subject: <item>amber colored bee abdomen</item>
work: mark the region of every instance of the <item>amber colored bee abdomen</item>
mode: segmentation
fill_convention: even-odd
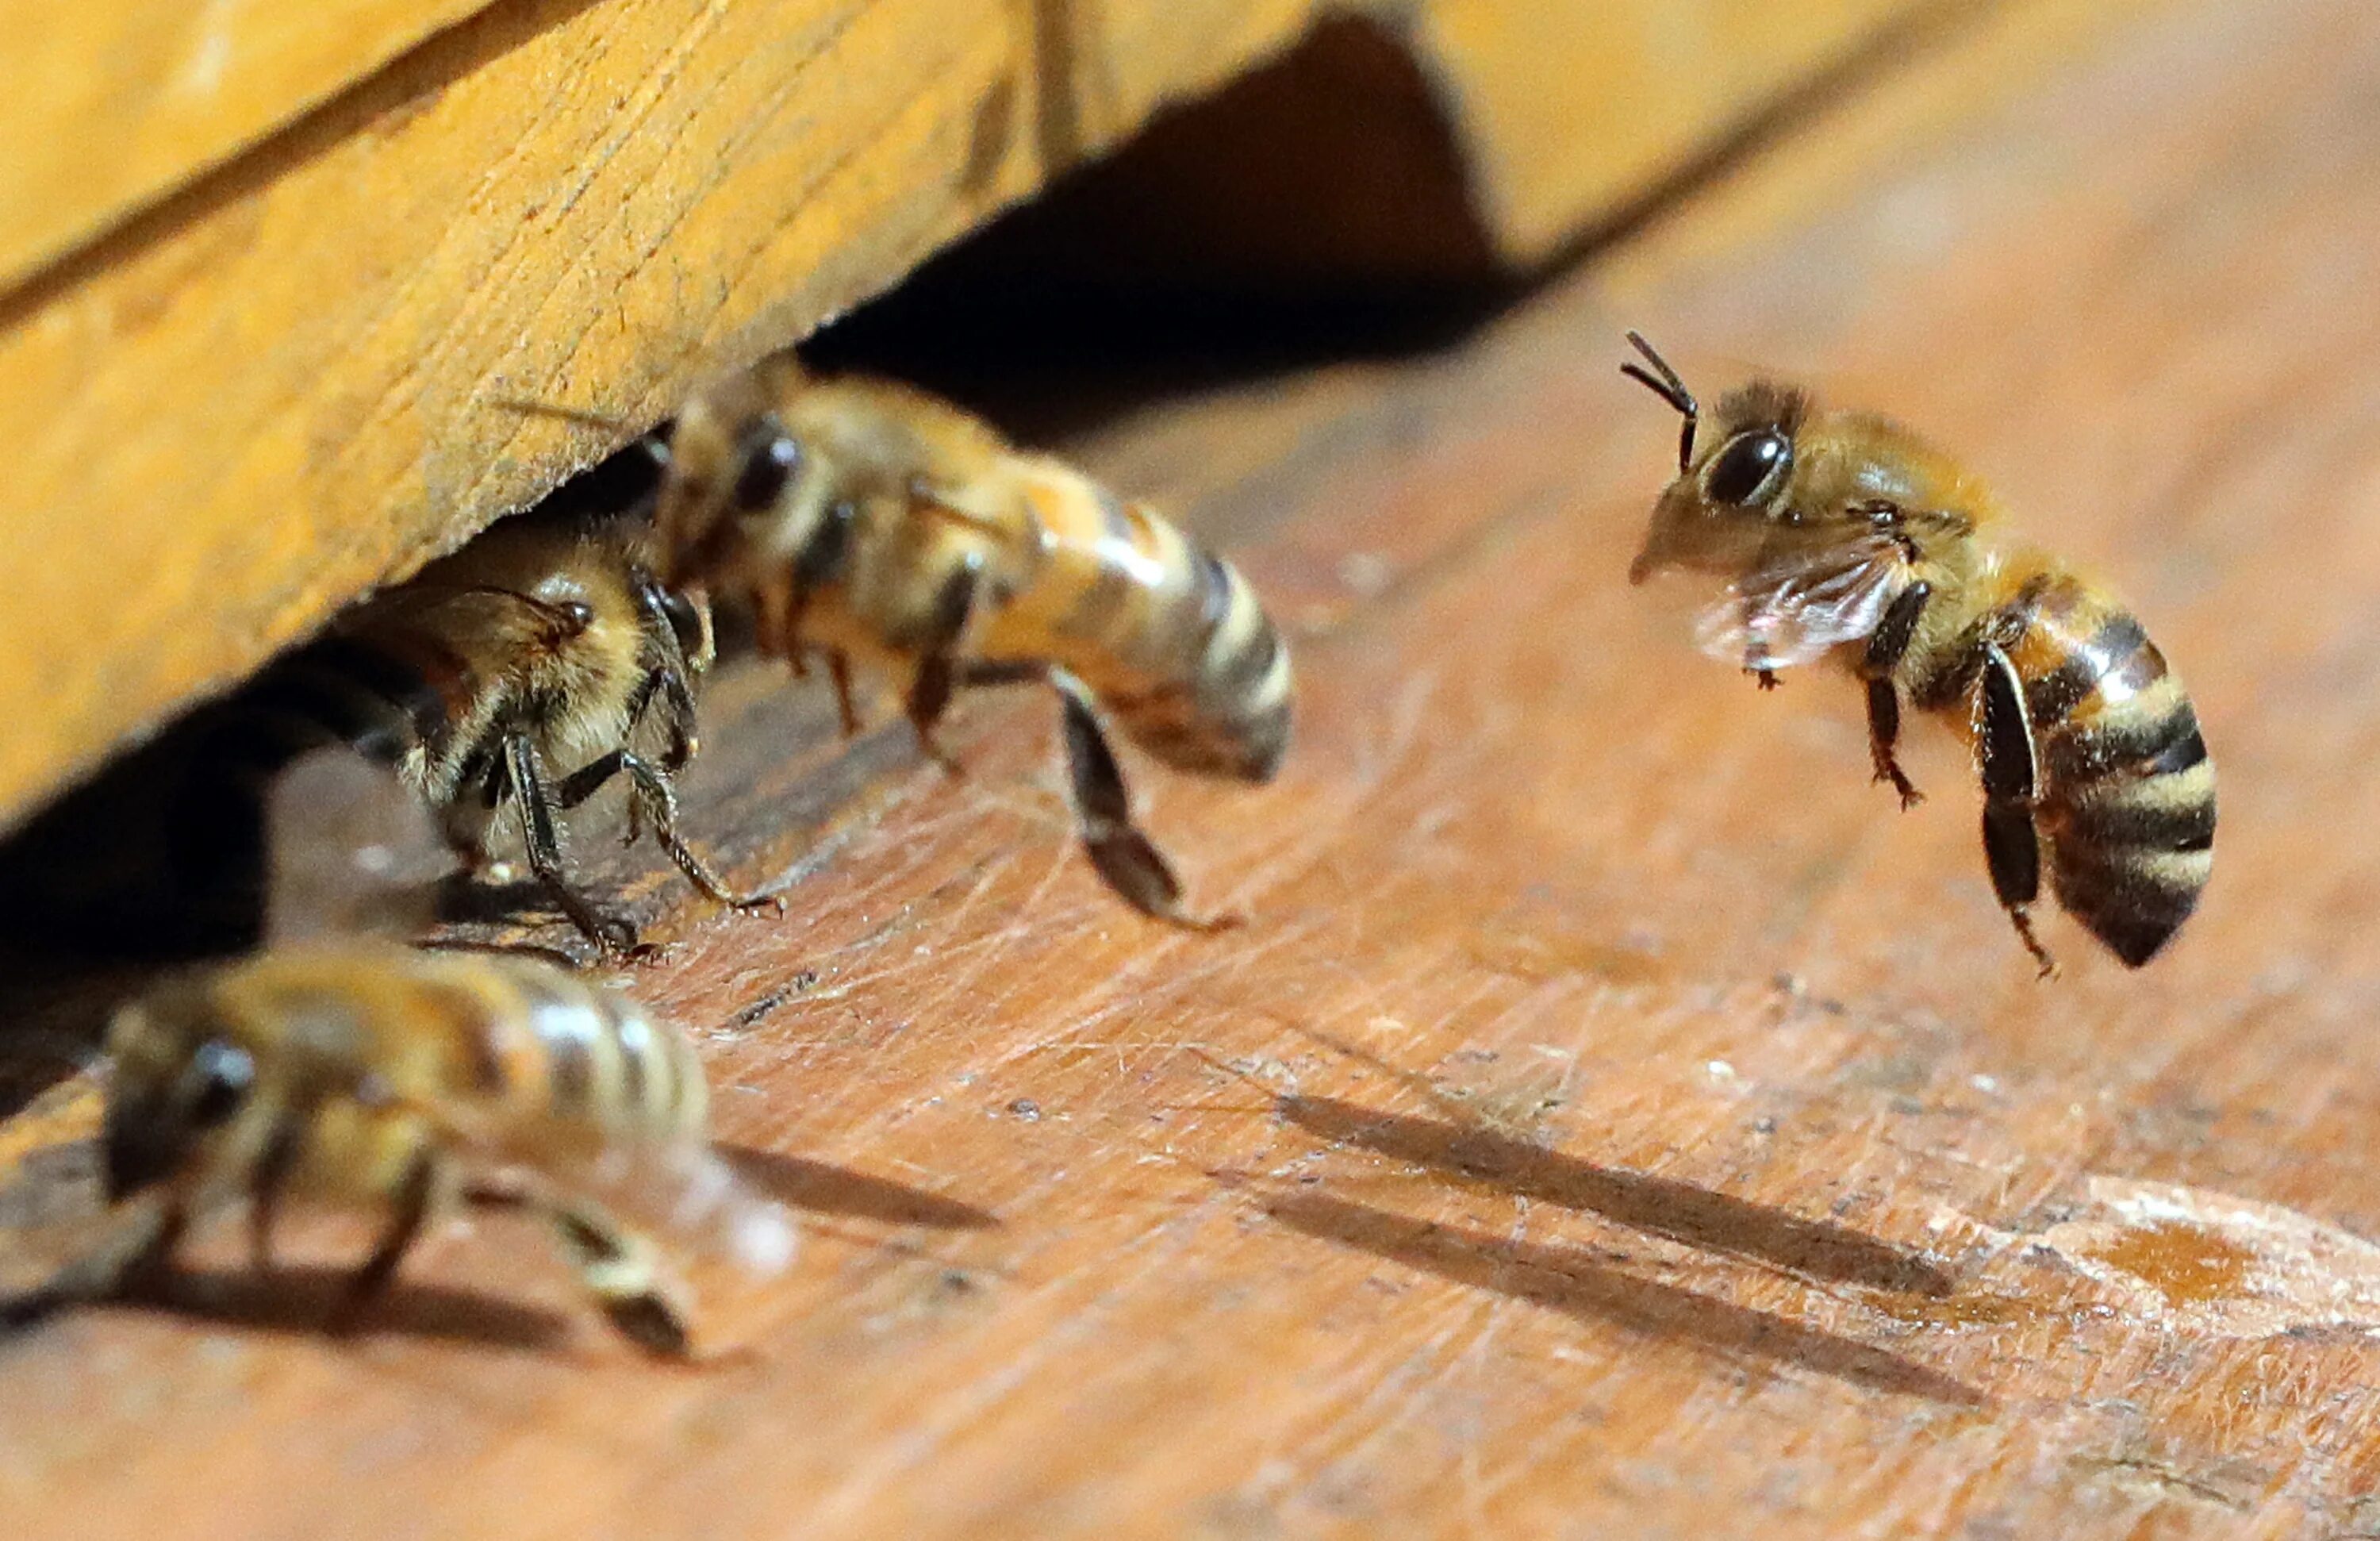
[[[423,994],[443,993],[454,1004],[445,1014],[456,1057],[454,1093],[504,1108],[524,1122],[579,1128],[591,1136],[650,1143],[701,1137],[707,1121],[707,1088],[700,1064],[683,1037],[658,1025],[628,998],[550,968],[430,968],[419,971]]]
[[[1237,570],[1143,504],[1127,504],[1077,474],[1050,466],[1028,479],[1026,494],[1047,541],[1029,588],[994,617],[978,642],[988,660],[1039,654],[1080,678],[1136,744],[1175,769],[1262,782],[1276,772],[1288,746],[1292,679],[1286,646],[1250,585]]]

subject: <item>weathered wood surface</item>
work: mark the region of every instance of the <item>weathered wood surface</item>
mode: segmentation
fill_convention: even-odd
[[[2380,576],[2380,344],[2366,289],[2380,235],[2380,38],[2353,0],[2165,6],[2018,91],[2023,30],[1922,68],[1440,358],[1322,370],[1141,412],[1074,447],[1227,539],[1301,635],[1302,742],[1279,786],[1251,795],[1142,777],[1202,896],[1252,913],[1244,932],[1182,938],[1120,914],[1069,851],[1040,704],[977,702],[953,734],[974,773],[950,783],[887,735],[768,771],[794,698],[750,673],[728,682],[689,818],[753,879],[801,868],[786,919],[677,913],[675,954],[632,982],[703,1037],[729,1139],[780,1155],[818,1232],[782,1287],[715,1303],[710,1320],[750,1356],[703,1372],[656,1372],[589,1327],[533,1239],[492,1223],[429,1250],[377,1333],[340,1345],[307,1330],[320,1291],[220,1296],[216,1322],[132,1307],[84,1312],[13,1340],[0,1373],[0,1495],[21,1535],[1305,1535],[2286,1536],[2380,1535],[2380,1183],[2364,1153],[2380,1099],[2370,939],[2380,892],[2371,604]],[[1622,324],[1645,327],[1701,385],[1758,359],[1895,410],[1963,450],[2031,525],[2122,588],[2191,683],[2225,781],[2216,880],[2171,957],[2131,976],[2053,920],[2066,977],[2038,985],[1988,895],[1963,769],[1929,726],[1911,762],[1933,801],[1905,816],[1871,785],[1854,693],[1814,679],[1766,697],[1686,644],[1686,595],[1623,578],[1674,425],[1613,370]],[[2012,93],[1919,153],[1906,128],[1981,89]]]
[[[274,54],[274,28],[190,6],[198,58],[225,36],[240,62],[184,114],[164,102],[119,136],[84,96],[53,103],[43,88],[0,105],[0,158],[80,200],[28,212],[8,239],[52,255],[0,289],[0,415],[13,429],[7,531],[18,584],[0,617],[0,822],[173,709],[242,674],[346,601],[530,500],[621,438],[525,416],[507,402],[544,399],[649,426],[698,380],[786,343],[900,276],[930,250],[1138,127],[1169,100],[1206,91],[1293,40],[1318,9],[1311,0],[500,0],[460,18],[424,1],[418,17],[453,22],[311,108],[341,57],[360,68],[381,47],[358,19],[339,52]],[[1755,46],[1736,22],[1632,31],[1655,0],[1611,9],[1613,32],[1530,42],[1570,0],[1462,0],[1462,38],[1437,55],[1432,6],[1378,7],[1463,112],[1562,79],[1566,53],[1638,58],[1642,71],[1718,80],[1658,119],[1679,155],[1901,7],[1902,0],[1813,0]],[[1596,148],[1619,122],[1591,95],[1560,127],[1595,174],[1498,195],[1495,214],[1532,232],[1575,228],[1648,164],[1639,128],[1609,162]],[[177,55],[110,53],[112,6],[32,29],[42,80],[91,86],[118,66],[146,79]],[[147,132],[178,136],[194,170],[271,123],[274,131],[213,172],[169,184],[127,147]],[[1502,144],[1500,120],[1463,130],[1483,164],[1548,153],[1547,125]],[[59,251],[60,228],[105,232]]]
[[[443,27],[480,9],[486,0],[310,0],[307,3],[115,4],[59,6],[38,0],[6,0],[0,4],[0,36],[8,39],[10,92],[0,109],[0,285],[12,284],[164,191],[200,175]]]

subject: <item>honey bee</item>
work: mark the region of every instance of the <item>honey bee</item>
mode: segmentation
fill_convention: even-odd
[[[219,806],[255,807],[260,786],[296,754],[329,743],[345,743],[389,765],[442,821],[450,845],[476,869],[486,868],[495,813],[511,804],[529,869],[577,929],[608,952],[626,956],[643,952],[632,923],[601,908],[570,881],[559,818],[624,774],[631,784],[630,839],[646,824],[685,877],[711,900],[742,908],[777,901],[734,891],[681,839],[673,779],[698,751],[694,684],[713,663],[714,638],[706,601],[653,576],[648,527],[631,512],[585,519],[517,518],[501,522],[461,551],[340,616],[325,637],[274,664],[232,705],[200,758],[212,797],[229,781],[238,795]],[[200,830],[196,840],[237,838]]]
[[[1997,501],[1979,480],[1901,427],[1866,413],[1815,411],[1803,391],[1759,380],[1722,398],[1698,454],[1699,407],[1677,374],[1640,335],[1627,334],[1645,362],[1621,366],[1682,416],[1678,478],[1660,494],[1632,582],[1670,567],[1722,575],[1730,581],[1699,627],[1701,647],[1773,687],[1777,670],[1828,656],[1864,683],[1875,778],[1894,786],[1905,808],[1920,797],[1894,758],[1901,701],[1947,720],[1975,753],[1984,796],[1982,838],[1996,894],[2045,977],[2055,968],[2029,920],[2045,861],[2058,903],[2130,967],[2145,965],[2189,918],[2209,877],[2216,817],[2215,773],[2192,705],[2163,656],[2122,603],[2057,559],[2006,534]]]
[[[111,1025],[102,1163],[109,1199],[142,1222],[117,1277],[162,1273],[194,1218],[245,1196],[255,1267],[269,1271],[275,1219],[285,1197],[387,1217],[379,1244],[349,1280],[336,1325],[348,1326],[381,1293],[431,1218],[452,1202],[528,1207],[542,1212],[592,1297],[621,1333],[656,1355],[689,1353],[688,1316],[648,1229],[713,1241],[754,1272],[774,1272],[789,1260],[795,1232],[781,1207],[742,1186],[707,1144],[705,1073],[688,1042],[624,995],[516,954],[420,952],[375,937],[423,899],[421,851],[440,845],[420,807],[381,767],[335,746],[302,756],[274,783],[267,810],[273,872],[267,947],[252,955],[164,984],[119,1009]]]
[[[1073,801],[1087,852],[1110,886],[1142,912],[1180,925],[1208,926],[1182,908],[1180,884],[1157,846],[1135,826],[1121,770],[1100,722],[1102,710],[1156,758],[1178,770],[1262,783],[1276,772],[1288,745],[1292,675],[1284,642],[1242,575],[1143,504],[1124,502],[1069,465],[1020,451],[957,407],[893,383],[855,377],[817,378],[782,358],[697,395],[675,419],[655,516],[662,577],[752,602],[759,649],[800,666],[808,654],[823,656],[836,686],[847,732],[857,727],[849,687],[854,662],[887,667],[907,679],[906,713],[928,750],[947,764],[932,735],[954,689],[1043,679],[1061,695]]]

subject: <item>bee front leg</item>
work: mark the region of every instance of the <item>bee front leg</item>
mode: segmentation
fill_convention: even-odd
[[[327,1324],[334,1332],[353,1332],[370,1305],[384,1294],[407,1252],[417,1243],[429,1217],[439,1185],[440,1173],[436,1159],[424,1149],[414,1157],[392,1198],[390,1222],[370,1257],[351,1277]]]
[[[123,1238],[125,1252],[104,1249],[92,1263],[93,1273],[113,1273],[112,1282],[122,1292],[155,1294],[163,1290],[175,1274],[176,1254],[189,1226],[189,1204],[184,1195],[176,1191],[164,1197],[154,1211],[154,1220],[145,1227],[137,1226]]]
[[[274,1268],[272,1242],[282,1194],[294,1172],[305,1141],[305,1116],[297,1110],[285,1109],[277,1115],[250,1174],[249,1222],[252,1268],[261,1275],[270,1275]]]
[[[1921,580],[1909,586],[1893,600],[1870,639],[1859,671],[1865,681],[1874,779],[1892,783],[1905,810],[1924,799],[1899,766],[1894,752],[1900,727],[1900,702],[1892,674],[1907,652],[1931,592],[1930,585]]]
[[[630,777],[636,795],[631,807],[640,808],[667,855],[692,884],[713,901],[737,908],[772,906],[782,915],[784,905],[781,895],[744,893],[730,888],[696,852],[685,843],[677,829],[678,806],[669,778],[662,769],[627,751],[615,751],[617,766]]]
[[[1061,694],[1072,795],[1086,852],[1110,887],[1144,914],[1192,930],[1218,930],[1239,925],[1238,916],[1198,917],[1183,910],[1181,884],[1164,855],[1133,820],[1129,795],[1119,765],[1083,685],[1060,671],[1049,676]]]
[[[2021,679],[2009,657],[1996,642],[1984,644],[1977,740],[1985,802],[1982,821],[1983,842],[1997,894],[2044,979],[2055,973],[2055,962],[2034,935],[2027,912],[2039,892],[2040,867],[2039,839],[2034,818],[2038,765]]]
[[[639,944],[635,926],[624,918],[604,914],[569,883],[555,820],[556,796],[543,777],[534,745],[525,736],[514,734],[504,740],[504,758],[512,793],[517,806],[524,845],[531,870],[578,930],[608,952],[629,958],[647,955],[654,950]]]

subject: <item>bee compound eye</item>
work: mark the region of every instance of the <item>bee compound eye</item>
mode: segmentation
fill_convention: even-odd
[[[705,649],[708,638],[703,616],[692,599],[682,591],[663,588],[659,595],[659,606],[682,652],[690,660]]]
[[[1704,478],[1705,495],[1710,502],[1739,505],[1759,502],[1791,464],[1791,443],[1783,433],[1771,430],[1758,430],[1742,433],[1728,442],[1712,461]]]
[[[799,443],[779,424],[769,419],[745,437],[739,458],[739,467],[732,499],[735,508],[756,513],[774,505],[801,463],[802,455]]]
[[[225,1122],[240,1109],[255,1081],[255,1065],[247,1050],[218,1041],[203,1044],[193,1057],[188,1075],[189,1094],[188,1122],[196,1128],[211,1128]]]

